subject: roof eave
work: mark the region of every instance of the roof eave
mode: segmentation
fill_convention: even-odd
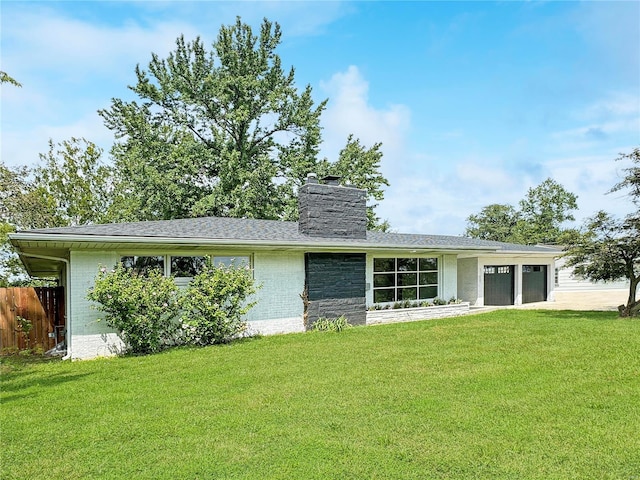
[[[56,242],[60,244],[95,244],[104,243],[191,246],[223,246],[248,247],[305,249],[312,248],[324,248],[336,250],[352,250],[356,249],[385,250],[447,251],[453,253],[458,253],[467,251],[477,253],[498,253],[502,249],[483,246],[422,245],[386,244],[367,242],[334,241],[324,238],[320,240],[272,240],[192,238],[165,237],[81,235],[33,233],[19,232],[8,235],[12,245],[19,248],[22,243],[30,241],[43,242]]]

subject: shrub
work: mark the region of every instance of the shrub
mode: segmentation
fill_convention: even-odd
[[[140,354],[156,352],[175,342],[178,326],[175,320],[179,310],[178,289],[173,279],[164,277],[161,271],[151,270],[144,277],[124,268],[121,264],[109,272],[105,268],[101,268],[94,285],[88,294],[88,298],[98,303],[97,309],[104,312],[106,324],[117,331],[129,353]]]
[[[23,336],[27,345],[26,349],[29,350],[30,348],[30,332],[34,326],[30,320],[18,315],[17,314],[16,319],[18,325],[18,329]]]
[[[324,331],[339,332],[347,328],[353,327],[349,323],[346,317],[340,316],[341,317],[330,319],[332,318],[324,318],[322,317],[316,320],[313,325],[313,331]]]
[[[222,265],[217,267],[207,266],[191,281],[183,298],[181,304],[183,310],[182,319],[182,328],[186,343],[194,345],[207,345],[225,342],[245,331],[247,326],[242,317],[257,303],[247,301],[248,297],[257,291],[253,278],[249,269]]]

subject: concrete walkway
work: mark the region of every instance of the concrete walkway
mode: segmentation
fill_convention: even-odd
[[[584,292],[555,292],[555,301],[530,303],[519,306],[516,308],[537,309],[568,310],[590,310],[617,311],[619,305],[625,304],[628,296],[628,290],[604,290]]]

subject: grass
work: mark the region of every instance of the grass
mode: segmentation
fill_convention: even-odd
[[[2,367],[1,479],[167,478],[294,479],[427,479],[431,478],[578,479],[640,479],[640,321],[618,319],[612,312],[502,311],[473,316],[346,330],[340,333],[313,332],[248,340],[220,347],[172,350],[159,355],[78,362],[29,363],[4,359]]]

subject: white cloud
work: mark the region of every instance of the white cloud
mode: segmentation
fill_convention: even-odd
[[[88,113],[85,117],[80,118],[69,124],[43,124],[35,125],[30,129],[19,129],[2,132],[2,161],[11,166],[27,165],[32,167],[39,163],[39,154],[48,152],[48,140],[51,139],[56,143],[75,137],[79,138],[83,137],[101,147],[104,151],[103,159],[107,161],[109,149],[113,141],[112,133],[103,125],[102,120],[96,113]]]
[[[598,121],[607,120],[611,118],[626,118],[631,120],[635,119],[637,122],[640,115],[640,99],[637,91],[633,94],[630,92],[611,92],[602,98],[588,105],[577,114],[577,118],[588,121]]]
[[[604,210],[618,216],[623,216],[630,212],[631,206],[629,199],[619,194],[607,194],[612,186],[622,179],[622,168],[629,166],[614,162],[618,155],[612,151],[607,154],[599,155],[583,155],[562,157],[551,159],[547,164],[552,177],[561,184],[569,191],[575,193],[578,197],[579,210],[575,216],[578,222],[600,210]]]
[[[132,21],[118,26],[101,23],[88,23],[62,14],[46,6],[39,9],[25,9],[15,5],[13,10],[3,11],[2,30],[3,52],[3,69],[9,72],[23,84],[23,88],[2,88],[2,160],[10,165],[25,164],[34,165],[38,160],[38,154],[46,151],[49,138],[57,142],[72,137],[84,137],[107,150],[113,142],[113,136],[104,126],[96,111],[101,108],[107,108],[111,97],[127,97],[126,84],[133,83],[135,63],[145,65],[153,52],[164,54],[172,49],[176,38],[182,31],[188,36],[195,36],[195,29],[182,22],[167,23],[159,22],[148,28]]]
[[[600,141],[618,135],[631,135],[636,136],[640,130],[640,98],[637,93],[625,92],[611,92],[581,108],[569,113],[574,120],[573,126],[569,128],[551,133],[550,138],[558,143],[562,149],[592,148],[594,142]]]
[[[120,76],[124,73],[130,75],[136,63],[144,63],[149,60],[151,51],[163,54],[172,49],[179,34],[183,32],[188,39],[195,36],[195,29],[188,24],[178,21],[169,23],[159,22],[148,28],[130,20],[122,25],[91,24],[77,19],[68,17],[47,8],[33,11],[20,9],[11,12],[10,18],[3,19],[3,67],[10,71],[22,72],[26,75],[45,72],[49,75],[54,74],[74,84],[95,74]]]
[[[369,84],[363,77],[357,67],[352,65],[346,71],[334,74],[328,82],[321,82],[320,87],[330,99],[322,119],[325,143],[323,147],[323,152],[328,158],[333,159],[337,156],[339,149],[343,147],[347,136],[352,133],[365,145],[369,147],[378,142],[382,142],[382,150],[385,154],[383,165],[388,168],[392,164],[396,164],[402,159],[398,158],[404,148],[405,136],[410,124],[410,111],[408,107],[398,104],[391,104],[380,110],[369,103]]]

